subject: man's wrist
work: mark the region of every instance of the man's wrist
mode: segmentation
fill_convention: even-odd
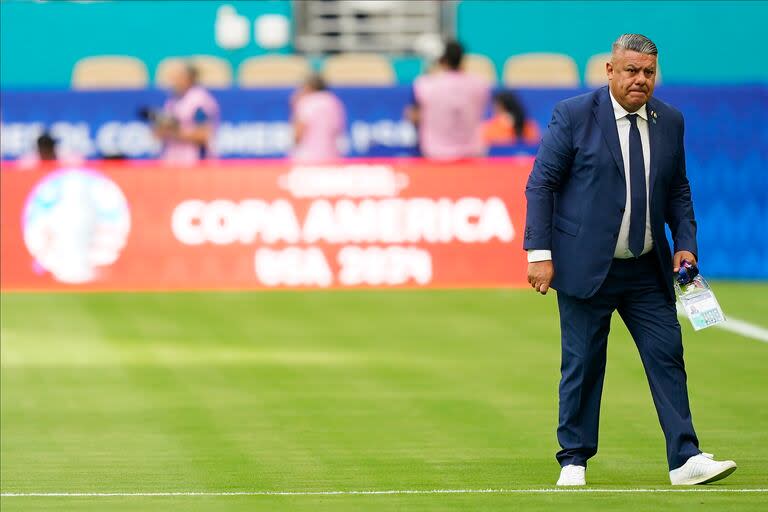
[[[527,259],[528,263],[531,263],[543,261],[547,261],[552,259],[551,250],[531,249],[528,250]]]

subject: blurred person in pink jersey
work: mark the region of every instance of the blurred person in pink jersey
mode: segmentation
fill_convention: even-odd
[[[417,78],[413,86],[414,104],[406,110],[406,115],[418,128],[421,154],[427,158],[439,160],[456,160],[464,158],[483,156],[484,151],[483,132],[483,121],[490,98],[490,84],[482,78],[463,72],[461,66],[464,52],[461,44],[455,41],[448,41],[435,71]]]
[[[166,102],[161,112],[146,115],[153,123],[153,132],[163,143],[162,157],[166,162],[174,164],[191,165],[212,155],[212,143],[220,116],[219,105],[210,93],[197,83],[198,73],[195,67],[188,64],[179,63],[172,71],[171,80],[171,89],[172,95]]]
[[[316,162],[331,161],[339,158],[343,155],[339,147],[346,126],[346,116],[343,104],[332,92],[328,91],[324,82],[321,77],[314,75],[307,79],[303,86],[297,90],[291,100],[292,108],[292,120],[295,144],[292,153],[292,157],[295,161],[304,162]]]

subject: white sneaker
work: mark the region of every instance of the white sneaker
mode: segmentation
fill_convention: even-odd
[[[672,485],[689,485],[704,484],[720,480],[728,476],[736,470],[738,465],[733,461],[715,461],[712,454],[704,453],[688,458],[684,465],[674,470],[670,471],[670,480]]]
[[[586,468],[584,466],[572,465],[567,465],[562,468],[560,476],[556,484],[558,486],[586,486],[585,473]]]

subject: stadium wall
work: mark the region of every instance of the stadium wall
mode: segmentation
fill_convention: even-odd
[[[265,14],[278,14],[291,18],[291,3],[285,0],[249,1],[238,0],[170,1],[133,0],[85,3],[64,1],[44,2],[10,1],[2,1],[0,23],[0,86],[4,88],[64,88],[69,86],[73,66],[81,58],[96,55],[129,55],[143,60],[152,75],[158,63],[165,57],[200,54],[217,56],[229,60],[233,67],[243,59],[268,52],[252,39],[244,49],[226,50],[216,44],[214,27],[218,9],[223,5],[233,5],[239,14],[248,18],[252,34],[254,19]],[[289,45],[283,48],[268,50],[273,53],[289,53],[292,49]]]
[[[458,3],[456,31],[470,51],[490,56],[500,73],[507,56],[530,52],[558,52],[573,56],[582,70],[590,56],[607,51],[610,43],[618,33],[639,31],[653,38],[661,49],[661,65],[666,83],[751,83],[768,81],[768,68],[757,65],[750,49],[756,47],[764,18],[768,18],[768,4],[764,2],[740,1],[613,1],[555,2],[466,0]],[[235,68],[243,59],[268,51],[253,41],[240,50],[224,50],[215,43],[214,25],[218,8],[222,5],[231,5],[251,22],[263,14],[279,14],[292,18],[291,2],[283,0],[256,1],[224,0],[189,1],[35,2],[3,0],[0,21],[0,88],[68,88],[73,65],[81,58],[99,54],[122,54],[135,56],[144,61],[152,73],[161,59],[170,56],[200,54],[214,55],[228,60]],[[409,83],[420,70],[421,64],[417,57],[392,58],[400,83]],[[715,41],[705,44],[707,52],[702,52],[703,32],[711,33]],[[271,51],[281,53],[293,51],[288,45]]]
[[[756,1],[502,1],[472,0],[459,3],[457,17],[457,34],[468,46],[469,51],[488,55],[500,70],[509,55],[528,52],[556,52],[572,56],[582,71],[591,55],[610,51],[610,43],[622,32],[639,32],[653,39],[660,50],[659,63],[665,83],[768,83],[768,68],[756,63],[754,50],[759,44],[759,36],[764,30],[764,20],[768,18],[768,3]]]
[[[680,109],[686,117],[686,141],[688,170],[700,226],[699,235],[702,264],[706,274],[713,277],[749,279],[768,279],[768,176],[765,171],[768,160],[768,128],[763,121],[763,112],[768,111],[768,96],[764,86],[693,87],[663,86],[658,89],[657,96]],[[45,127],[70,148],[91,157],[116,152],[132,157],[147,158],[157,155],[158,147],[145,126],[136,120],[136,109],[143,104],[159,104],[164,96],[157,91],[122,92],[2,91],[0,98],[3,104],[0,149],[4,159],[14,158],[29,150],[37,134]],[[283,157],[290,146],[290,129],[288,123],[288,89],[254,92],[231,90],[214,92],[222,104],[224,133],[219,135],[219,149],[224,157]],[[402,111],[410,96],[409,87],[337,90],[348,109],[348,135],[350,154],[365,159],[384,156],[400,157],[417,155],[416,135],[411,125],[402,119]],[[583,91],[575,90],[521,90],[520,94],[532,117],[545,127],[555,102]],[[534,155],[536,147],[513,146],[491,148],[491,155]],[[3,186],[11,179],[6,171],[10,167],[6,162],[3,172]]]

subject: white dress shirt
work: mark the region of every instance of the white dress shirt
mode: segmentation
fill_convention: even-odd
[[[621,223],[617,242],[614,253],[614,258],[625,259],[634,257],[629,248],[629,229],[631,209],[631,196],[629,150],[629,142],[630,122],[627,117],[630,113],[621,106],[610,92],[617,127],[623,162],[626,187],[626,196],[625,207]],[[638,114],[637,124],[640,135],[642,147],[646,181],[646,219],[645,240],[642,255],[650,252],[654,246],[651,232],[649,198],[650,188],[649,184],[650,166],[650,150],[648,116],[645,104],[634,113]],[[545,250],[533,249],[528,251],[528,262],[551,260],[551,250]]]

